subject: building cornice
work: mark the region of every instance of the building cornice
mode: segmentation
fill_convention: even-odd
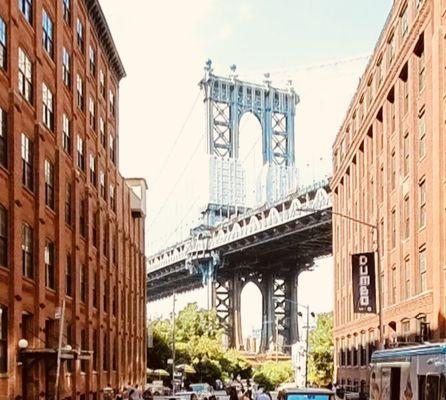
[[[119,81],[126,76],[126,73],[115,44],[109,27],[102,9],[98,0],[84,0],[84,2],[90,18],[92,22],[97,36],[104,50],[110,65],[112,69],[115,73]]]

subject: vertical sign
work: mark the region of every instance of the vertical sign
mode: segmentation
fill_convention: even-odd
[[[353,295],[353,307],[354,313],[376,313],[376,296],[375,273],[375,253],[360,253],[352,255],[352,273]]]

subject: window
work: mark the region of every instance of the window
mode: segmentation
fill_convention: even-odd
[[[409,196],[404,197],[404,205],[403,209],[404,213],[403,219],[404,223],[404,230],[403,228],[404,235],[404,239],[408,239],[410,232],[410,209]]]
[[[23,276],[27,277],[32,279],[34,275],[33,266],[33,231],[31,227],[27,224],[23,224],[22,227],[22,270]]]
[[[396,267],[394,266],[392,267],[391,276],[391,289],[392,287],[391,294],[391,304],[395,304],[397,300],[397,278]]]
[[[113,92],[110,89],[109,94],[109,104],[110,112],[114,117],[115,113],[115,101]]]
[[[105,175],[103,171],[100,171],[99,177],[100,189],[100,193],[101,197],[105,199],[106,194],[105,183]]]
[[[91,45],[89,48],[89,60],[90,72],[94,77],[96,74],[96,54],[94,49]]]
[[[109,136],[109,148],[111,162],[112,161],[115,165],[116,161],[116,157],[115,144],[115,140],[111,133]]]
[[[408,31],[408,7],[405,7],[405,8],[400,15],[401,25],[401,36],[404,37],[407,35]]]
[[[8,336],[8,308],[0,304],[0,373],[8,373],[8,340],[7,342]]]
[[[86,234],[86,203],[85,199],[81,199],[80,201],[79,208],[79,229],[81,236],[85,238]]]
[[[109,340],[107,335],[104,331],[103,338],[104,338],[103,343],[103,369],[104,371],[108,371],[109,359],[109,350],[110,352],[109,344]]]
[[[0,266],[4,267],[8,267],[8,222],[7,211],[4,206],[0,204]]]
[[[382,62],[383,61],[379,60],[376,66],[376,92],[378,92],[380,86],[382,81]]]
[[[80,298],[82,302],[86,302],[87,298],[87,273],[86,268],[84,264],[81,264],[80,273]]]
[[[420,398],[420,399],[431,400],[435,400],[439,399],[444,396],[442,395],[440,398],[440,390],[439,392],[440,385],[439,381],[440,379],[438,375],[433,375],[429,374],[426,376],[425,391],[425,396],[421,397]]]
[[[115,191],[115,187],[114,185],[110,185],[109,189],[110,199],[110,206],[115,213],[116,211],[116,202]]]
[[[45,272],[45,284],[47,288],[55,289],[55,264],[54,266],[55,258],[55,247],[53,242],[50,241],[46,243],[44,252]]]
[[[48,129],[53,130],[54,126],[54,122],[53,101],[53,95],[45,83],[42,83],[42,91],[43,113],[43,117],[42,115],[44,125],[45,125]]]
[[[404,135],[403,142],[403,155],[404,159],[403,160],[403,173],[405,177],[409,173],[410,161],[410,147],[409,138],[409,134],[408,132]]]
[[[72,267],[72,258],[70,253],[67,253],[66,258],[66,264],[65,279],[65,283],[66,295],[68,296],[72,296],[73,294],[73,284],[72,286],[73,277],[72,272],[73,274]]]
[[[71,131],[70,120],[69,120],[67,115],[64,113],[62,117],[62,143],[64,151],[71,156],[72,150],[71,135]]]
[[[19,0],[19,7],[25,19],[32,25],[33,13],[33,7],[32,0]]]
[[[7,121],[7,114],[1,107],[0,110],[0,166],[2,166],[6,168],[8,164],[8,145],[7,130],[8,126]]]
[[[105,79],[104,74],[102,70],[100,70],[99,73],[99,77],[100,91],[103,97],[105,98],[106,93],[105,88]]]
[[[389,101],[389,121],[388,125],[390,129],[390,132],[388,133],[393,133],[395,130],[395,108],[394,93],[393,88],[390,94],[388,99]]]
[[[83,139],[78,135],[77,138],[77,165],[80,170],[85,171],[85,143]]]
[[[7,67],[7,29],[5,21],[0,17],[0,69],[4,69],[4,71]]]
[[[32,103],[33,90],[32,69],[32,64],[30,60],[23,50],[19,47],[19,61],[18,82],[19,90],[22,95],[28,102]]]
[[[96,186],[97,182],[96,175],[96,159],[94,155],[92,154],[90,154],[90,158],[89,162],[90,168],[90,183],[94,186]]]
[[[95,122],[95,103],[94,101],[90,96],[89,101],[89,122],[90,126],[94,131],[96,127]]]
[[[99,359],[98,355],[99,347],[99,334],[97,329],[95,329],[94,328],[92,337],[93,341],[92,345],[93,351],[93,368],[96,372],[98,370],[99,364]]]
[[[393,249],[396,245],[396,211],[397,210],[393,209],[391,215],[392,232],[391,233],[391,243]]]
[[[71,3],[70,5],[71,0],[63,0],[63,17],[67,24],[71,25]]]
[[[410,320],[405,320],[401,322],[401,329],[402,337],[404,341],[408,341],[409,340],[410,332]]]
[[[80,334],[81,350],[87,350],[88,346],[87,343],[86,330],[82,328]],[[86,360],[81,360],[81,372],[86,372],[87,362]],[[85,400],[85,395],[83,395],[84,397]],[[81,397],[82,399],[82,394]]]
[[[426,223],[426,184],[424,180],[419,183],[419,191],[418,189],[419,195],[419,227],[421,228],[425,227]]]
[[[50,208],[54,210],[54,202],[55,204],[54,197],[54,166],[50,161],[46,160],[45,161],[45,204]]]
[[[103,148],[105,148],[106,144],[105,126],[105,123],[102,117],[101,116],[99,120],[100,136],[100,141]]]
[[[393,148],[391,155],[391,189],[395,189],[396,185],[396,158],[395,151]]]
[[[67,225],[71,226],[72,224],[72,186],[70,182],[66,183],[65,204],[65,221]]]
[[[418,70],[419,88],[419,92],[423,92],[425,85],[425,77],[426,73],[425,66],[425,56],[424,45],[419,54],[418,61]]]
[[[103,306],[104,312],[108,312],[109,297],[109,284],[107,278],[104,282],[103,301]]]
[[[84,110],[84,93],[83,82],[82,78],[78,75],[77,76],[76,86],[77,90],[77,106],[82,110]]]
[[[84,49],[84,28],[82,23],[79,18],[78,20],[77,18],[77,24],[76,28],[77,34],[77,44],[79,48],[83,53]]]
[[[408,111],[409,107],[409,91],[408,70],[408,64],[406,63],[402,69],[401,74],[400,72],[401,88],[403,99],[403,115],[406,115]]]
[[[404,266],[405,278],[404,289],[405,293],[404,294],[406,299],[411,297],[411,271],[410,260],[411,259],[407,258],[404,261]]]
[[[42,16],[43,38],[43,47],[50,57],[53,58],[53,22],[44,8],[43,10]]]
[[[425,156],[426,148],[426,135],[425,118],[425,114],[424,112],[419,116],[418,123],[418,131],[419,141],[418,146],[419,154],[419,158],[421,158]]]
[[[424,247],[419,250],[419,276],[420,288],[420,292],[425,292],[427,289],[427,275],[426,254],[426,248]]]
[[[98,246],[98,232],[99,216],[99,212],[97,211],[93,214],[92,229],[92,242],[93,246],[97,248]]]
[[[66,48],[64,46],[62,49],[62,75],[63,81],[68,88],[72,87],[71,86],[71,57]]]
[[[94,279],[92,291],[92,299],[93,307],[96,308],[97,308],[99,291],[99,276],[97,271],[95,271],[94,274]],[[97,350],[95,349],[97,348],[93,347],[94,350]]]
[[[32,191],[33,189],[34,178],[33,163],[34,162],[33,157],[33,144],[31,140],[24,134],[22,134],[21,153],[22,151],[22,182],[24,186],[28,189]]]
[[[388,68],[389,68],[394,58],[395,52],[395,42],[393,33],[392,35],[388,41],[387,58],[387,62]]]

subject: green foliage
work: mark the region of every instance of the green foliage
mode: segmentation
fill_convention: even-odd
[[[316,329],[311,332],[309,338],[309,370],[308,379],[311,384],[318,386],[324,386],[333,381],[333,372],[334,368],[333,355],[334,348],[333,343],[333,317],[332,313],[318,314]]]
[[[291,362],[278,362],[278,363],[270,361],[261,365],[254,373],[253,376],[254,381],[261,387],[262,387],[266,390],[271,391],[275,389],[279,385],[282,383],[291,382],[293,381],[293,372]]]
[[[175,332],[176,364],[184,363],[192,365],[197,373],[191,378],[196,381],[205,381],[213,384],[218,377],[223,380],[231,379],[236,375],[250,375],[250,366],[246,359],[237,351],[224,349],[222,345],[222,338],[224,331],[218,320],[215,310],[210,311],[201,309],[195,304],[190,304],[177,314],[175,326]],[[151,369],[160,368],[170,370],[166,360],[172,357],[173,326],[171,320],[163,320],[159,319],[152,322],[154,347],[148,352],[148,364]]]

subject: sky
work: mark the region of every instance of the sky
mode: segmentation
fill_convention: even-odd
[[[182,239],[196,222],[200,210],[205,207],[207,198],[206,172],[208,167],[205,147],[203,97],[198,88],[206,59],[211,58],[216,74],[228,75],[231,64],[236,64],[239,78],[262,83],[264,72],[270,72],[273,86],[282,87],[289,78],[301,100],[297,107],[295,124],[296,140],[296,162],[302,186],[331,174],[331,146],[392,4],[392,0],[164,0],[126,0],[101,0],[102,6],[127,73],[120,86],[120,143],[120,171],[125,176],[142,176],[148,181],[147,253],[152,254],[157,250]],[[318,267],[301,277],[299,300],[309,305],[317,312],[332,310],[332,262],[329,258],[317,261]],[[169,299],[149,306],[149,315],[165,315],[172,305]],[[203,298],[198,292],[180,297],[180,305]],[[247,330],[258,325],[259,316],[253,312],[252,320],[246,321]],[[258,294],[247,289],[241,302],[248,302]],[[246,169],[256,164],[257,149],[254,145],[252,160],[247,161]],[[244,129],[251,133],[257,126],[248,122]]]

